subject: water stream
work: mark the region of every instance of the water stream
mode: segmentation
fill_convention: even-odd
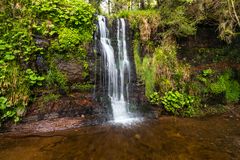
[[[119,123],[124,123],[133,120],[129,113],[129,95],[128,97],[129,90],[128,90],[130,82],[130,75],[131,69],[127,51],[126,36],[126,24],[124,19],[117,19],[117,50],[114,49],[111,43],[111,39],[109,35],[109,31],[107,27],[107,21],[106,17],[99,15],[98,18],[98,23],[100,35],[101,53],[103,57],[104,75],[104,81],[103,85],[107,88],[107,93],[110,99],[113,114],[113,118],[114,122]]]

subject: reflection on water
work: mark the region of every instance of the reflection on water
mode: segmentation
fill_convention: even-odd
[[[73,130],[36,136],[20,137],[0,137],[0,159],[3,160],[192,160],[206,160],[210,159],[215,160],[240,160],[240,124],[238,119],[233,118],[228,119],[221,117],[213,117],[204,120],[200,119],[190,119],[162,118],[157,121],[147,121],[124,127],[108,124],[100,126],[85,127]]]

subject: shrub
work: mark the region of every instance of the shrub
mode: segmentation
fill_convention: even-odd
[[[149,100],[150,98],[150,103],[159,105],[161,100],[160,96],[158,92],[156,92],[152,93],[149,97],[150,97]]]
[[[193,106],[194,101],[194,97],[188,95],[184,93],[180,93],[177,91],[168,91],[170,92],[166,92],[164,97],[161,98],[161,101],[164,106],[165,110],[175,115],[190,116],[192,115],[194,111]]]
[[[219,76],[219,77],[216,82],[210,84],[210,86],[211,92],[215,94],[219,94],[224,93],[227,102],[237,102],[239,101],[240,93],[240,87],[239,83],[235,80],[232,79],[232,72],[230,71],[228,71],[223,74],[224,75]]]
[[[30,85],[33,86],[36,84],[36,85],[41,86],[44,84],[42,82],[46,79],[44,77],[40,76],[39,76],[34,72],[30,69],[27,69],[26,72],[26,76],[25,77]]]
[[[212,69],[207,69],[202,71],[202,75],[205,77],[212,75],[214,72]]]

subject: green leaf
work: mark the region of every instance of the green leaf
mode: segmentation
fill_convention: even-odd
[[[4,45],[0,45],[0,50],[5,50],[6,48],[6,46]]]
[[[29,76],[30,80],[35,81],[37,80],[37,76],[35,75],[31,75]]]
[[[46,79],[45,78],[40,76],[38,77],[37,78],[38,81],[42,81]]]
[[[15,56],[13,55],[8,55],[10,54],[6,55],[5,54],[4,59],[10,61],[15,59]]]
[[[7,98],[3,97],[0,97],[0,102],[1,104],[5,104],[7,102]]]
[[[33,74],[33,71],[31,69],[27,69],[26,72],[28,74]]]

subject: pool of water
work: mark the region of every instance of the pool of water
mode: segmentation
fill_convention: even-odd
[[[136,123],[132,123],[126,126],[113,124],[107,124],[95,126],[84,127],[77,129],[37,135],[25,136],[0,136],[0,159],[3,160],[240,160],[240,122],[238,118],[212,117],[201,119],[188,119],[169,117],[164,117],[157,120],[147,120]]]

